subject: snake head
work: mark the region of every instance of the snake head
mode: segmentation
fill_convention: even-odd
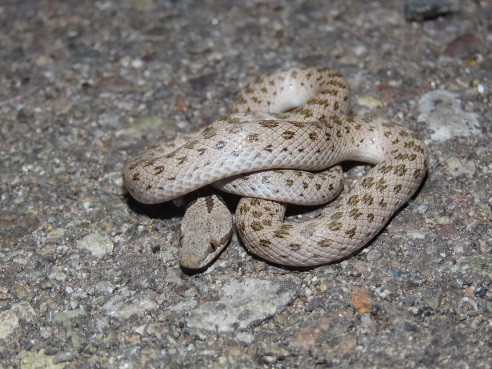
[[[184,217],[181,226],[179,242],[179,253],[180,265],[186,269],[200,269],[204,268],[218,256],[228,243],[232,235],[232,215],[221,198],[214,195],[199,198],[188,206]]]

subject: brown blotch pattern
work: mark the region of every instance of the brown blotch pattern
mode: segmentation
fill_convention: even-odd
[[[259,137],[260,136],[256,133],[252,133],[247,136],[247,139],[249,142],[253,142],[258,141]]]
[[[256,218],[261,218],[262,214],[262,212],[257,210],[253,210],[252,213],[253,217]]]
[[[272,244],[272,242],[266,239],[260,239],[259,242],[261,246],[266,247],[270,247]]]
[[[263,230],[264,228],[262,224],[258,221],[254,220],[256,221],[252,221],[250,226],[253,230],[258,232],[259,231]]]
[[[331,247],[333,243],[333,240],[329,239],[324,239],[320,241],[317,244],[321,247],[325,248],[326,247]]]
[[[291,243],[290,242],[289,247],[292,251],[296,251],[300,250],[301,246],[301,244],[297,243]]]
[[[291,139],[295,136],[295,132],[291,131],[287,131],[289,130],[282,132],[282,137],[285,139]]]
[[[283,224],[283,225],[273,232],[273,237],[282,239],[289,235],[289,231],[293,226],[289,224]]]
[[[349,198],[348,203],[349,205],[354,206],[358,204],[360,200],[360,199],[358,195],[353,195]]]
[[[208,197],[205,197],[205,203],[206,209],[208,214],[211,214],[213,210],[215,201],[210,196],[206,196]]]
[[[407,172],[407,168],[405,164],[399,164],[401,165],[396,165],[394,168],[394,174],[396,174],[400,176],[404,176]]]
[[[349,238],[353,238],[355,236],[357,227],[355,225],[354,227],[346,231],[345,233]]]
[[[357,208],[353,208],[349,213],[349,214],[353,219],[357,219],[362,215],[364,214]]]
[[[364,203],[364,204],[368,205],[372,205],[374,200],[373,196],[367,193],[363,196],[362,200]]]
[[[332,231],[337,231],[341,229],[343,225],[342,224],[341,222],[332,222],[328,224],[328,228]]]
[[[361,185],[361,186],[367,189],[369,189],[373,187],[374,185],[374,178],[372,177],[366,177],[362,180]]]
[[[152,175],[157,175],[163,172],[164,171],[164,167],[162,166],[156,166],[151,172]]]
[[[273,120],[264,120],[260,122],[259,125],[266,128],[273,128],[278,127],[279,123],[277,121]]]
[[[241,215],[245,215],[250,211],[250,207],[246,204],[242,204],[242,205],[243,206],[239,207],[239,211]]]

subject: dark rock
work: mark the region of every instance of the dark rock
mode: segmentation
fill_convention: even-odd
[[[404,16],[407,21],[421,21],[433,19],[437,18],[437,17],[446,15],[450,13],[454,10],[452,6],[448,1],[440,0],[407,0],[404,6]]]

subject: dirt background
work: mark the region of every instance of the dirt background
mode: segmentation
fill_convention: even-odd
[[[1,1],[0,15],[0,368],[242,368],[246,367],[283,368],[491,368],[492,267],[491,192],[492,151],[491,136],[492,7],[489,1],[428,1],[436,6],[428,12],[413,1],[156,1],[38,1]],[[304,271],[289,270],[263,262],[247,254],[236,237],[211,268],[192,276],[179,268],[177,242],[182,210],[171,205],[143,206],[130,199],[122,187],[121,168],[125,160],[147,146],[206,125],[224,113],[238,90],[257,75],[293,65],[329,65],[346,74],[352,89],[352,112],[400,121],[424,137],[430,153],[430,171],[423,187],[372,243],[346,261]],[[349,182],[360,177],[366,167],[352,168]],[[421,21],[407,20],[414,14],[429,18]]]

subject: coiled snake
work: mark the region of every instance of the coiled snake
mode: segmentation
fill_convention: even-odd
[[[152,147],[124,164],[123,175],[125,186],[133,197],[143,203],[160,203],[180,197],[209,184],[242,196],[235,213],[237,230],[245,246],[250,252],[274,263],[291,266],[313,266],[328,263],[350,255],[370,241],[384,226],[392,215],[411,198],[423,180],[427,167],[427,154],[423,142],[416,134],[399,124],[380,119],[369,119],[347,114],[350,98],[347,81],[341,74],[328,68],[291,68],[262,76],[241,91],[228,115],[192,135],[179,136],[175,140]],[[232,221],[225,206],[216,195],[199,198],[185,216],[181,233],[181,265],[191,268],[201,268],[215,258],[228,241],[232,231]],[[343,184],[343,175],[339,167],[333,166],[343,161],[358,161],[374,165],[359,182],[353,186],[334,209],[325,208],[319,218],[299,223],[284,220],[286,203],[317,204],[326,202],[339,193]],[[194,212],[204,211],[201,216]]]

